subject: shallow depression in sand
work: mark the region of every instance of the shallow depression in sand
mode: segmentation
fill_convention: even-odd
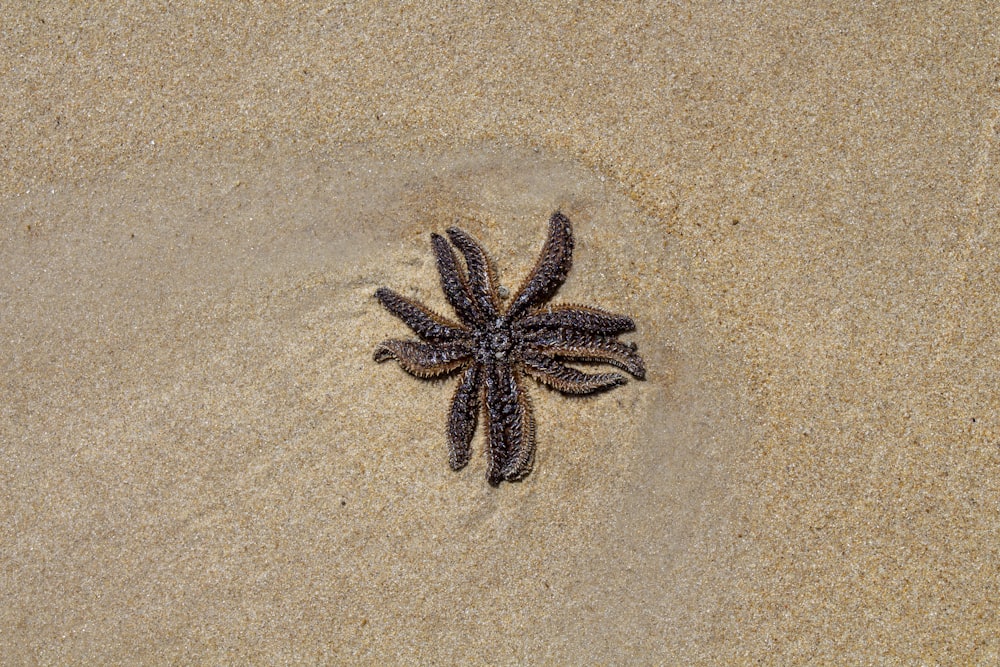
[[[623,193],[581,165],[528,151],[494,149],[390,158],[359,148],[333,151],[310,160],[238,155],[169,161],[158,168],[106,176],[101,182],[50,186],[5,202],[4,218],[11,221],[1,254],[9,276],[2,304],[5,450],[10,463],[2,473],[10,507],[4,535],[13,582],[4,591],[4,626],[23,628],[20,651],[45,658],[212,657],[220,639],[255,630],[226,649],[247,657],[391,656],[393,646],[416,646],[423,659],[617,659],[691,641],[726,588],[720,584],[731,510],[726,503],[727,453],[746,442],[746,414],[726,377],[732,366],[705,332],[687,297],[685,258],[676,255],[664,223],[640,213]],[[439,287],[428,236],[456,223],[477,237],[496,260],[502,284],[515,290],[542,248],[547,216],[559,208],[574,222],[574,269],[553,302],[579,302],[633,315],[649,378],[597,396],[571,399],[530,383],[538,428],[536,469],[524,483],[487,486],[480,427],[471,464],[458,474],[448,470],[444,418],[455,380],[424,383],[370,357],[379,339],[409,335],[404,325],[379,308],[371,293],[384,284],[451,316]]]

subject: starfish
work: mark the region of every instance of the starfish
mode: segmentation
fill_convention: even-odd
[[[504,290],[498,286],[491,258],[471,235],[454,226],[447,230],[448,238],[464,259],[464,269],[448,241],[436,233],[431,236],[443,292],[460,321],[453,321],[386,287],[379,288],[374,295],[386,309],[410,327],[420,340],[385,340],[373,351],[376,363],[395,358],[403,370],[419,378],[429,379],[460,372],[461,377],[452,401],[448,423],[449,462],[452,469],[460,470],[469,462],[478,413],[482,405],[487,433],[487,478],[491,485],[523,479],[532,469],[535,450],[535,423],[524,381],[525,374],[554,389],[567,394],[589,394],[625,384],[628,378],[616,372],[586,373],[562,362],[566,360],[609,363],[643,380],[646,369],[634,343],[619,342],[617,335],[636,329],[632,318],[593,307],[571,304],[545,305],[566,278],[571,265],[573,245],[571,222],[558,211],[549,220],[548,236],[536,265],[505,309],[501,303]]]

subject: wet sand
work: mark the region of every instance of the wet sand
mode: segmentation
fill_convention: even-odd
[[[0,370],[0,653],[16,664],[308,662],[509,664],[990,663],[999,659],[1000,465],[996,222],[1000,213],[1000,74],[996,8],[810,9],[804,4],[593,9],[455,8],[422,2],[392,10],[372,6],[160,11],[7,8],[1,123]],[[515,287],[536,260],[549,214],[559,208],[574,221],[574,268],[554,301],[594,304],[633,314],[649,377],[594,397],[572,398],[530,385],[538,427],[535,470],[522,484],[487,485],[481,430],[471,464],[458,474],[448,469],[444,421],[455,379],[424,383],[370,357],[377,342],[406,332],[371,296],[383,284],[444,311],[429,236],[456,222],[479,238],[497,261],[502,284]]]

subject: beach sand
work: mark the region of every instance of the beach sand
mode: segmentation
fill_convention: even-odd
[[[968,7],[786,3],[597,8],[506,4],[465,8],[421,2],[284,7],[6,7],[0,74],[0,221],[0,654],[8,664],[264,663],[457,664],[991,664],[1000,660],[1000,457],[998,331],[1000,168],[1000,9],[985,3]],[[449,470],[444,421],[456,379],[425,382],[371,358],[377,342],[408,333],[372,296],[383,284],[445,312],[429,237],[456,223],[477,237],[497,261],[500,283],[515,288],[536,261],[552,211],[569,215],[576,239],[573,269],[554,301],[592,304],[633,315],[648,377],[591,397],[566,397],[531,382],[538,446],[534,471],[520,484],[487,485],[481,428],[467,469]]]

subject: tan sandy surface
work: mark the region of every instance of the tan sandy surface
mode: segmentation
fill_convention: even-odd
[[[755,3],[469,4],[419,2],[211,8],[10,4],[0,8],[0,651],[4,664],[258,663],[587,664],[995,664],[1000,658],[1000,335],[1000,6],[995,3]],[[481,432],[472,464],[457,474],[446,466],[445,413],[455,380],[424,383],[370,357],[377,341],[406,332],[371,296],[384,284],[444,310],[428,236],[458,221],[492,251],[504,285],[516,285],[535,260],[549,214],[559,207],[573,219],[577,240],[574,268],[556,301],[579,301],[633,313],[650,377],[598,396],[574,399],[531,385],[540,442],[535,471],[522,484],[486,485]]]

